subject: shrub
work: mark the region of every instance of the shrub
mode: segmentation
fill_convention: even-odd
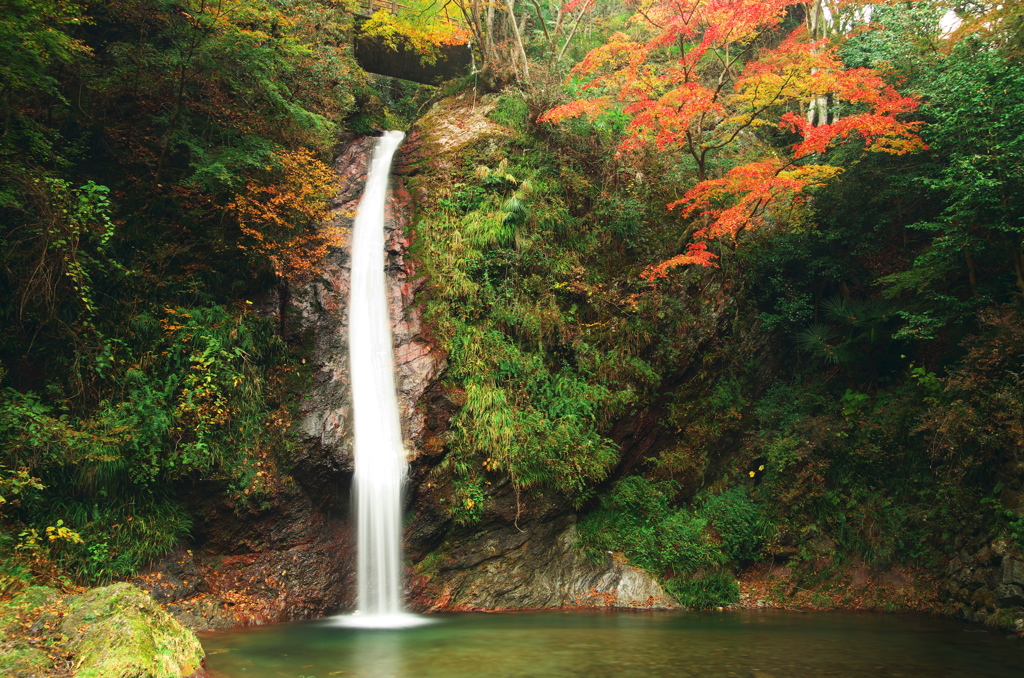
[[[683,577],[676,577],[665,582],[666,591],[675,598],[677,602],[686,607],[701,609],[730,605],[737,602],[740,594],[738,582],[730,573],[722,572],[717,572],[691,578]]]
[[[764,508],[751,499],[745,487],[739,486],[730,488],[719,494],[707,498],[699,510],[699,515],[706,520],[719,540],[719,547],[727,558],[736,563],[758,560],[761,548],[770,536],[773,529],[773,525]]]

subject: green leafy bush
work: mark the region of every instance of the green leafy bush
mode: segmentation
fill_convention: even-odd
[[[490,119],[499,124],[504,125],[519,132],[528,132],[530,122],[529,117],[529,107],[523,95],[517,92],[508,92],[501,96],[495,108],[489,115]]]
[[[716,568],[724,563],[723,554],[707,529],[707,521],[690,510],[672,508],[671,501],[676,489],[675,484],[669,481],[655,482],[639,476],[630,476],[618,481],[609,495],[603,499],[599,508],[591,512],[579,525],[582,542],[592,555],[597,555],[610,550],[623,552],[632,563],[659,577],[668,577],[705,568]]]
[[[721,572],[716,572],[701,576],[689,577],[678,577],[668,580],[665,584],[666,591],[675,598],[677,602],[686,607],[702,609],[731,605],[739,601],[740,593],[737,579],[731,573]]]
[[[127,576],[148,560],[169,550],[189,530],[190,520],[175,496],[176,484],[197,475],[220,480],[239,502],[257,499],[264,485],[260,466],[278,439],[266,423],[272,407],[266,393],[266,371],[284,360],[284,350],[270,322],[244,310],[213,306],[190,308],[163,308],[161,313],[141,313],[132,320],[130,337],[110,343],[111,350],[97,367],[111,394],[85,415],[46,405],[38,394],[5,389],[0,397],[0,441],[5,472],[0,478],[0,488],[6,488],[5,523],[42,533],[46,527],[66,523],[83,541],[42,540],[34,557],[49,559],[84,581],[101,582]],[[18,543],[0,544],[11,553]]]
[[[739,592],[735,576],[725,567],[730,563],[754,560],[772,528],[762,509],[751,500],[744,488],[733,488],[705,500],[698,510],[672,505],[679,486],[670,481],[654,481],[638,476],[629,476],[618,481],[599,506],[579,523],[581,542],[592,558],[600,558],[605,551],[622,551],[631,563],[646,570],[663,581],[667,591],[685,606],[703,608],[731,604],[737,601]]]
[[[735,563],[742,563],[759,560],[762,548],[772,535],[774,526],[771,520],[766,514],[765,508],[751,499],[746,488],[742,486],[736,486],[705,499],[697,513],[706,520],[718,539],[720,549],[729,560]]]

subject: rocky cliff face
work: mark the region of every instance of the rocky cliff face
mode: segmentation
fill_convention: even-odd
[[[213,488],[197,488],[193,501],[197,548],[174,553],[137,581],[188,627],[200,629],[315,617],[351,608],[354,596],[354,547],[349,528],[348,504],[353,466],[347,334],[349,279],[348,235],[361,197],[374,138],[360,138],[348,144],[335,163],[340,189],[330,205],[330,228],[338,237],[319,273],[306,283],[279,290],[279,297],[266,305],[288,336],[309,346],[311,378],[296,425],[302,446],[288,473],[279,480],[272,500],[262,508],[239,508],[221,502]],[[410,177],[431,173],[431,181],[442,181],[463,148],[507,131],[485,118],[494,103],[455,99],[426,115],[396,158],[386,213],[392,331],[403,433],[412,466],[408,503],[411,518],[406,537],[412,606],[421,610],[511,609],[557,607],[674,607],[674,603],[649,576],[609,553],[599,564],[586,560],[575,547],[575,513],[570,506],[553,498],[521,502],[508,484],[495,489],[482,523],[467,527],[455,526],[447,515],[433,469],[444,456],[443,435],[460,400],[441,383],[447,359],[432,338],[416,295],[427,287],[408,251],[415,233],[410,224],[412,198],[405,187]]]
[[[279,288],[277,298],[266,301],[264,312],[275,316],[289,341],[306,343],[311,376],[296,426],[300,445],[288,468],[278,476],[269,502],[259,506],[234,506],[221,500],[217,487],[198,487],[191,500],[196,548],[174,553],[137,581],[181,621],[195,630],[324,616],[351,607],[354,601],[354,547],[347,514],[352,470],[351,417],[347,354],[348,234],[361,196],[374,138],[359,138],[348,144],[334,164],[339,177],[338,192],[330,205],[330,223],[324,225],[338,235],[318,274],[303,284]],[[402,356],[399,379],[407,441],[415,449],[423,415],[415,408],[423,390],[443,367],[444,357],[431,352],[430,344],[420,338],[420,318],[412,308],[414,270],[403,259],[407,247],[403,189],[398,183],[390,195],[387,223],[395,353]]]
[[[455,528],[449,525],[442,534],[443,542],[430,552],[410,553],[417,559],[416,574],[410,582],[410,602],[415,609],[426,611],[498,610],[587,607],[670,609],[678,606],[648,574],[630,565],[618,554],[606,553],[599,562],[592,562],[582,555],[576,544],[575,513],[555,498],[547,497],[532,501],[522,501],[507,483],[491,494],[482,522],[471,527]],[[421,498],[418,514],[408,534],[411,550],[425,545],[424,537],[431,520],[445,520],[439,508],[430,506],[436,499],[428,495]]]
[[[447,516],[432,470],[443,456],[443,434],[460,402],[440,381],[447,363],[423,319],[424,307],[415,296],[430,283],[417,275],[416,264],[408,252],[415,232],[410,227],[411,198],[405,184],[412,177],[430,174],[430,182],[418,181],[419,187],[444,179],[466,148],[508,131],[486,119],[494,102],[465,98],[444,101],[423,118],[400,151],[393,174],[386,221],[393,340],[403,432],[412,465],[408,505],[413,517],[407,530],[407,554],[414,564],[410,592],[418,609],[511,609],[573,606],[672,607],[674,603],[648,575],[609,554],[601,564],[585,560],[575,547],[575,513],[569,505],[550,498],[523,503],[508,485],[495,490],[483,523],[465,528],[454,525]],[[304,402],[300,430],[306,445],[296,464],[296,479],[347,494],[346,481],[352,469],[349,384],[347,358],[348,232],[358,205],[373,139],[352,142],[335,164],[342,183],[332,205],[332,227],[344,234],[320,277],[292,292],[290,303],[301,330],[313,336],[314,381]],[[324,503],[341,506],[346,500],[335,498]],[[308,494],[316,497],[319,487],[306,486]]]
[[[289,312],[297,314],[298,331],[312,337],[314,369],[312,384],[302,404],[303,418],[299,424],[305,450],[296,462],[300,475],[320,483],[325,478],[351,473],[353,461],[350,421],[351,407],[347,342],[349,278],[349,234],[366,179],[366,168],[375,143],[374,138],[360,138],[350,144],[334,164],[340,178],[339,191],[331,203],[331,228],[339,234],[338,244],[331,251],[320,275],[291,292]],[[393,178],[386,210],[387,273],[389,282],[392,333],[400,411],[406,445],[412,457],[426,444],[426,408],[420,402],[426,392],[436,381],[445,367],[445,357],[430,340],[422,319],[423,307],[414,302],[414,296],[426,281],[417,277],[415,264],[409,258],[408,196],[400,176]]]
[[[950,560],[943,581],[942,597],[949,603],[959,605],[964,616],[972,621],[995,626],[1012,626],[1020,633],[1024,633],[1024,560],[1019,559],[1019,552],[1004,540],[997,540],[983,546],[973,554],[964,549]]]
[[[403,349],[397,340],[404,329],[396,325],[396,357],[403,383],[402,396],[417,395],[420,406],[406,410],[407,438],[417,443],[410,496],[412,519],[406,534],[407,554],[415,565],[410,587],[412,606],[422,610],[484,610],[569,607],[671,608],[676,604],[649,575],[610,553],[597,564],[584,558],[576,546],[576,511],[558,497],[520,498],[507,481],[491,489],[482,522],[467,527],[453,524],[443,503],[445,480],[431,471],[443,457],[443,438],[449,419],[460,404],[459,394],[451,392],[438,380],[442,370],[420,369],[407,375],[403,371]],[[454,168],[460,167],[468,150],[512,133],[488,119],[498,99],[466,96],[441,101],[417,123],[404,147],[395,174],[414,185],[413,205],[430,204],[430,187],[450,180]],[[404,316],[419,324],[421,337],[429,337],[421,325],[422,311],[416,304],[404,307]],[[411,392],[404,383],[421,383]],[[437,349],[421,352],[436,355]]]

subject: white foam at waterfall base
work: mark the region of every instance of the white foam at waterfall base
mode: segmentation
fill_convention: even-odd
[[[365,615],[358,612],[349,615],[339,615],[329,620],[330,625],[348,628],[369,629],[399,629],[412,628],[434,623],[435,620],[419,615],[406,612],[392,615]]]
[[[401,432],[395,382],[387,287],[384,230],[385,204],[392,156],[404,137],[403,132],[389,131],[378,140],[373,153],[364,191],[352,231],[349,315],[349,347],[353,410],[355,471],[353,484],[357,529],[357,613],[335,618],[334,623],[345,626],[367,628],[400,628],[427,623],[423,618],[405,612],[403,603],[402,522],[402,501],[408,466]]]

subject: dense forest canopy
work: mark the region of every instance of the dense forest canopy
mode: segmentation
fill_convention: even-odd
[[[509,135],[465,157],[465,164],[416,209],[416,253],[431,281],[423,296],[437,339],[451,358],[445,386],[460,399],[434,476],[446,490],[452,518],[464,524],[480,519],[493,481],[508,477],[518,493],[563,495],[580,511],[583,542],[591,550],[616,550],[663,579],[681,600],[705,605],[733,598],[731,572],[773,553],[911,564],[937,571],[949,552],[998,535],[1024,548],[1024,262],[1024,11],[1015,3],[698,0],[413,3],[372,13],[338,0],[0,0],[0,379],[0,591],[34,578],[94,583],[127,576],[189,535],[190,520],[181,493],[203,481],[241,511],[273,501],[273,480],[287,475],[296,437],[288,430],[305,380],[304,347],[258,310],[268,291],[313,276],[338,235],[317,226],[335,186],[331,158],[351,136],[412,124],[429,103],[461,90],[498,97],[492,117]],[[351,54],[359,31],[434,59],[440,46],[471,40],[477,71],[438,90],[364,73]],[[649,446],[632,441],[638,420],[655,433]]]

